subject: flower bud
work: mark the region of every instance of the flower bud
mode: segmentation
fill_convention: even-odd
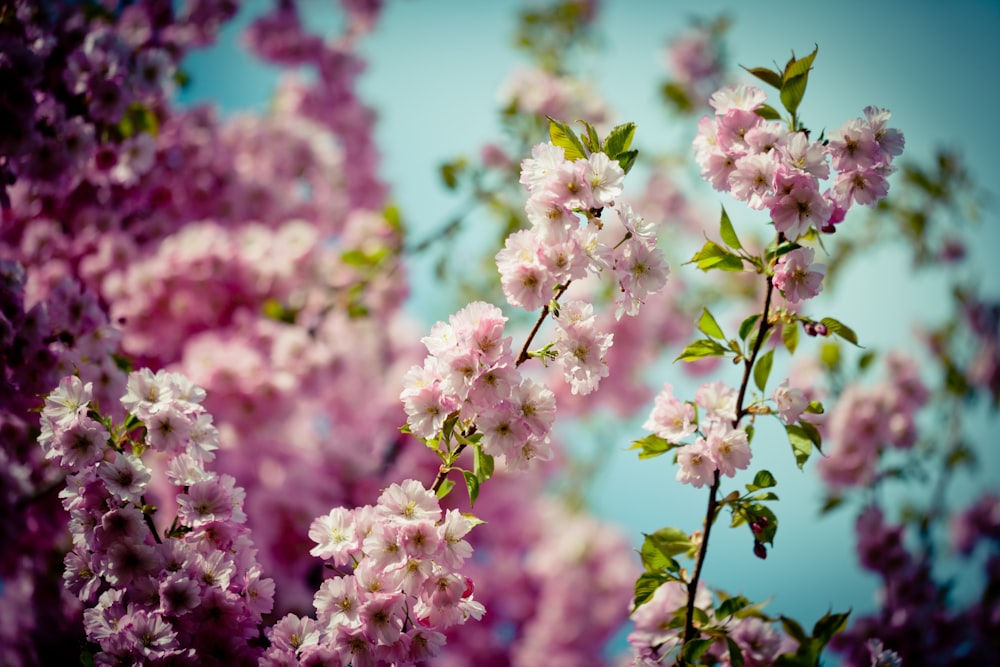
[[[763,560],[767,558],[767,552],[765,546],[760,542],[755,541],[753,549],[754,555]]]

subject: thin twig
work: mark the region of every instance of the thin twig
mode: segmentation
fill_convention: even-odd
[[[720,473],[716,469],[710,489],[705,519],[705,527],[698,553],[694,573],[688,585],[688,593],[684,637],[681,650],[685,644],[695,638],[694,611],[697,589],[706,557],[710,534],[718,506],[717,495],[720,484]],[[735,416],[732,423],[733,428],[737,428],[742,418],[746,413],[743,404],[754,364],[770,328],[769,313],[774,289],[772,276],[768,276],[766,293],[760,327],[750,356],[745,359],[744,372],[736,404]]]

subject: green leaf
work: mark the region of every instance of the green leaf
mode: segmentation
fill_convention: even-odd
[[[726,640],[729,652],[729,663],[731,667],[744,667],[744,661],[740,647],[732,638],[727,635]]]
[[[620,154],[617,158],[621,167],[626,175],[628,174],[632,168],[638,154],[638,150],[631,150]]]
[[[804,412],[811,414],[824,414],[824,408],[821,402],[817,401],[810,401]]]
[[[461,470],[465,479],[470,505],[474,506],[475,502],[478,497],[480,489],[480,483],[478,478],[474,472],[465,470]]]
[[[756,473],[752,484],[746,485],[747,490],[752,492],[760,489],[773,488],[777,483],[775,478],[771,472],[767,470],[761,470]]]
[[[807,75],[818,52],[818,46],[816,46],[813,52],[806,56],[800,59],[795,59],[793,52],[793,57],[787,64],[782,76],[783,84],[792,78],[803,75]]]
[[[716,619],[720,621],[734,615],[739,611],[750,605],[750,601],[745,596],[734,596],[723,601],[716,609],[714,613]]]
[[[711,338],[724,339],[725,337],[724,333],[713,316],[707,308],[704,308],[698,324],[698,329],[700,330]]]
[[[735,250],[741,250],[743,247],[733,227],[731,220],[723,206],[720,222],[720,231],[721,239],[731,248]]]
[[[124,138],[129,138],[141,133],[147,133],[155,137],[159,134],[159,122],[154,112],[140,103],[134,102],[127,108],[118,124],[119,131]]]
[[[798,322],[787,322],[782,324],[782,329],[781,333],[782,341],[789,353],[793,355],[797,348],[799,336]]]
[[[816,622],[812,631],[812,636],[817,639],[825,646],[833,636],[843,631],[846,627],[851,611],[840,614],[833,614],[829,612]]]
[[[763,493],[757,494],[752,497],[753,500],[761,502],[778,500],[779,498],[776,493],[770,492],[765,492]]]
[[[828,331],[851,343],[856,346],[860,347],[855,332],[848,326],[833,318],[822,318],[821,322],[827,327]]]
[[[744,70],[773,87],[780,90],[782,86],[782,75],[778,72],[762,67],[749,68],[743,67]]]
[[[655,573],[647,572],[639,576],[634,585],[634,607],[637,608],[649,600],[660,586],[673,578],[664,573]]]
[[[696,263],[699,269],[707,272],[709,269],[716,268],[726,271],[730,271],[734,272],[743,270],[743,261],[739,256],[732,253],[712,241],[707,241],[703,247],[692,258],[688,263]]]
[[[644,438],[634,441],[629,450],[640,450],[639,455],[639,459],[645,459],[657,457],[680,446],[677,444],[671,443],[661,437],[654,434],[650,434]]]
[[[688,362],[707,357],[716,356],[724,356],[730,352],[728,348],[715,341],[708,339],[700,339],[689,344],[674,361],[682,360]]]
[[[652,534],[644,534],[645,538],[651,541],[654,546],[663,554],[670,557],[682,554],[687,552],[692,548],[692,544],[688,535],[682,530],[678,528],[668,527],[658,530]]]
[[[753,372],[755,384],[761,392],[765,391],[766,384],[773,364],[773,354],[774,350],[770,349],[757,360]]]
[[[832,495],[828,497],[820,510],[820,514],[825,514],[840,506],[845,499],[841,496]]]
[[[745,341],[754,328],[755,325],[761,317],[760,312],[755,314],[751,315],[744,319],[739,328],[739,335],[741,339]]]
[[[636,126],[634,122],[629,122],[617,126],[612,129],[603,143],[601,150],[612,159],[619,159],[622,154],[628,152],[634,137]]]
[[[711,646],[715,642],[715,638],[698,638],[687,641],[684,645],[682,653],[685,664],[696,664]]]
[[[793,619],[782,615],[779,618],[786,633],[787,634],[800,643],[807,641],[809,638],[799,623]]]
[[[562,122],[549,117],[549,131],[551,142],[555,145],[564,148],[564,156],[566,160],[571,161],[587,157],[585,147],[575,133],[569,126]]]
[[[694,107],[692,101],[683,87],[675,83],[666,83],[661,90],[665,98],[675,106],[679,112],[686,113],[693,111]]]
[[[576,121],[585,127],[585,134],[582,135],[583,142],[587,149],[592,153],[597,152],[601,150],[599,137],[593,125],[584,120]]]
[[[799,426],[816,448],[818,450],[822,452],[822,437],[817,427],[810,422],[801,419],[798,423]]]
[[[460,159],[440,165],[440,175],[446,187],[453,190],[457,188],[458,184],[458,175],[465,167],[465,161]]]
[[[756,114],[766,120],[781,120],[781,116],[779,112],[771,106],[766,104],[763,104],[754,110]]]
[[[768,246],[765,256],[768,262],[778,258],[794,250],[803,247],[796,242],[785,242],[775,247]]]
[[[667,570],[675,572],[679,572],[680,566],[678,562],[658,548],[655,541],[651,537],[647,535],[644,540],[640,553],[642,562],[648,572],[660,572]]]
[[[455,487],[455,482],[450,479],[445,479],[444,481],[438,489],[435,496],[439,499],[444,499],[451,491]]]
[[[474,446],[474,472],[479,482],[481,483],[491,478],[494,471],[494,460],[492,456],[483,452],[481,446]]]
[[[794,117],[805,93],[810,69],[819,47],[810,54],[802,59],[792,59],[786,66],[783,76],[780,95],[783,106]]]
[[[840,363],[840,350],[839,345],[833,342],[827,342],[822,345],[820,352],[820,361],[828,370],[838,370]]]
[[[797,465],[801,470],[812,452],[813,444],[812,440],[799,425],[790,424],[785,426],[786,431],[796,460]]]

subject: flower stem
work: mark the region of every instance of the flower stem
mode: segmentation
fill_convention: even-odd
[[[684,635],[681,651],[685,644],[695,638],[697,632],[694,626],[694,612],[696,595],[708,548],[710,533],[718,508],[717,496],[720,484],[720,473],[716,469],[709,492],[709,497],[706,512],[703,536],[699,549],[693,575],[688,585],[688,596],[686,610]],[[770,329],[769,314],[774,289],[772,275],[767,277],[767,286],[761,321],[751,354],[744,361],[744,371],[738,395],[733,423],[733,428],[737,428],[741,420],[747,413],[743,405],[752,372],[753,366]]]

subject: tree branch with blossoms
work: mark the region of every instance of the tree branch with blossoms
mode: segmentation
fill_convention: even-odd
[[[724,209],[719,224],[720,243],[708,240],[689,262],[702,271],[748,272],[764,277],[762,310],[743,319],[737,337],[728,336],[706,307],[697,325],[704,337],[689,343],[677,358],[686,362],[721,356],[744,365],[738,389],[716,382],[701,385],[693,402],[681,402],[667,383],[644,427],[653,432],[633,445],[643,459],[674,451],[679,482],[709,487],[702,535],[689,536],[679,529],[665,528],[646,536],[641,553],[646,572],[636,581],[633,617],[637,629],[628,637],[637,650],[637,664],[659,664],[670,656],[679,664],[697,664],[706,653],[726,656],[735,664],[744,662],[738,629],[767,618],[746,598],[725,596],[714,610],[711,598],[701,587],[711,531],[721,508],[730,508],[733,527],[748,523],[754,539],[754,554],[763,560],[779,526],[775,513],[765,504],[779,499],[770,489],[777,483],[769,470],[758,471],[744,493],[735,490],[719,499],[722,480],[750,466],[753,423],[758,415],[775,415],[783,423],[798,467],[802,467],[823,439],[809,417],[824,408],[784,381],[764,398],[776,349],[761,352],[779,326],[783,347],[794,354],[800,325],[808,335],[836,335],[857,345],[855,332],[834,318],[813,319],[800,313],[799,305],[820,293],[825,267],[815,262],[811,243],[822,244],[821,235],[833,232],[853,203],[872,206],[885,196],[892,159],[902,151],[902,134],[885,126],[889,112],[869,107],[864,118],[849,122],[826,142],[811,141],[797,114],[817,50],[802,58],[792,57],[781,71],[753,67],[747,71],[778,90],[787,118],[767,103],[764,91],[747,85],[722,88],[709,99],[716,114],[701,119],[694,151],[703,175],[717,190],[728,192],[754,210],[768,210],[775,237],[760,256],[746,251]],[[809,636],[790,619],[781,618],[786,629],[798,642],[798,648],[781,654],[782,664],[812,664],[831,637],[846,624],[847,614],[830,614],[819,620]],[[695,560],[690,578],[674,557],[685,554]],[[830,177],[829,159],[837,176],[827,191],[821,191],[821,180]],[[788,306],[774,308],[775,293],[780,293]],[[746,404],[752,381],[760,395]],[[768,659],[780,657],[777,644]]]

